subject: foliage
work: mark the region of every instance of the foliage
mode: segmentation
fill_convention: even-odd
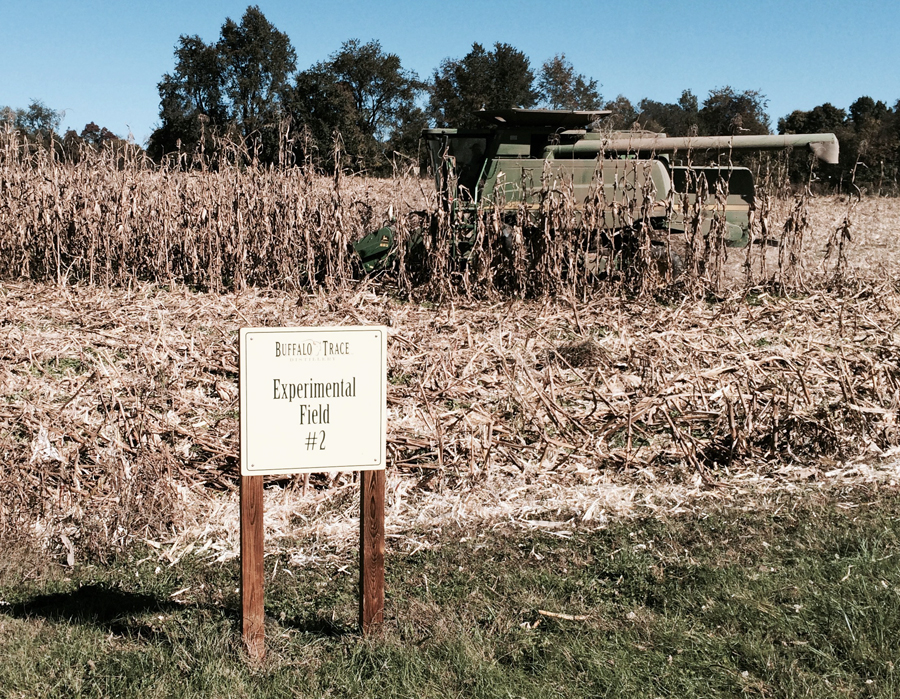
[[[314,67],[297,74],[292,90],[288,94],[286,105],[291,118],[292,127],[299,128],[301,136],[293,143],[298,162],[314,163],[330,170],[334,169],[334,140],[339,134],[345,151],[364,161],[371,143],[360,130],[353,96],[348,86],[340,82],[329,72]]]
[[[199,36],[181,36],[175,52],[176,64],[173,73],[164,75],[158,86],[160,97],[160,116],[162,123],[150,136],[148,151],[155,157],[159,158],[165,153],[183,148],[191,150],[200,145],[206,135],[211,133],[207,128],[223,127],[227,120],[227,111],[223,96],[221,83],[222,65],[217,47],[213,44],[206,44]]]
[[[601,109],[602,98],[598,90],[597,80],[588,78],[576,72],[571,62],[567,60],[565,54],[561,53],[545,61],[537,78],[537,89],[541,105],[551,109],[588,110]]]
[[[643,129],[653,131],[664,132],[671,136],[685,136],[698,133],[698,99],[690,90],[684,90],[677,103],[663,103],[648,99],[642,99],[639,103],[640,114],[637,119]]]
[[[239,125],[244,136],[248,137],[265,129],[271,131],[278,120],[283,114],[282,99],[296,65],[296,54],[286,34],[279,31],[266,19],[257,5],[247,9],[239,25],[229,18],[222,27],[218,50],[222,63],[222,90],[230,101],[229,108],[231,119]]]
[[[357,39],[348,40],[325,62],[320,62],[299,76],[295,88],[297,122],[303,123],[312,116],[316,121],[315,129],[317,146],[320,152],[326,151],[335,131],[342,134],[345,150],[354,156],[358,167],[372,170],[385,170],[389,160],[383,153],[387,144],[409,156],[415,155],[420,131],[424,124],[423,111],[416,106],[416,99],[425,86],[415,72],[404,69],[398,56],[384,51],[377,40],[363,44]],[[335,96],[336,102],[332,105],[315,104],[328,96],[320,90]],[[326,139],[325,131],[330,128],[332,132]]]
[[[534,75],[528,58],[524,53],[505,43],[497,42],[491,51],[486,51],[482,45],[476,42],[469,53],[461,59],[444,59],[434,73],[429,104],[430,116],[438,127],[475,127],[483,124],[473,113],[481,109],[532,107],[537,103],[539,96],[533,85]]]
[[[766,110],[768,100],[759,90],[746,90],[739,93],[729,86],[711,90],[697,114],[700,135],[711,135],[766,134],[770,133],[770,120]]]
[[[355,38],[344,43],[339,51],[332,55],[325,68],[338,81],[348,86],[354,99],[360,131],[381,141],[387,140],[395,129],[396,118],[404,109],[409,110],[417,94],[424,86],[414,72],[403,69],[398,55],[384,52],[378,40],[362,44]]]
[[[151,152],[157,159],[172,151],[217,150],[221,136],[240,136],[254,155],[265,163],[284,158],[287,139],[294,158],[330,168],[334,167],[334,139],[339,136],[356,169],[387,169],[389,160],[382,154],[386,144],[410,150],[409,127],[420,130],[423,121],[414,101],[425,86],[414,72],[403,69],[398,55],[385,52],[378,41],[363,43],[356,39],[347,40],[335,54],[303,71],[296,72],[296,54],[287,35],[273,27],[257,6],[248,7],[239,25],[227,18],[216,43],[207,44],[197,36],[181,36],[175,52],[176,68],[159,83],[161,125],[150,138]]]
[[[827,102],[808,111],[796,110],[778,121],[778,133],[807,133],[828,132],[836,134],[840,144],[840,164],[820,167],[819,180],[831,188],[843,191],[861,187],[876,193],[900,193],[898,183],[900,152],[900,101],[892,110],[883,102],[864,96],[851,103],[849,110],[840,109]],[[805,154],[794,154],[790,164],[791,177],[795,182],[803,180],[807,171]]]
[[[149,152],[157,158],[169,152],[183,149],[189,152],[200,146],[211,147],[213,137],[233,127],[263,159],[273,159],[277,150],[280,124],[285,115],[283,104],[296,63],[296,54],[286,34],[279,31],[266,19],[258,6],[247,7],[239,25],[228,17],[222,27],[218,43],[208,45],[199,36],[181,36],[175,51],[176,65],[173,73],[164,75],[159,85],[161,124],[150,137]]]
[[[29,142],[46,146],[58,130],[63,116],[62,112],[52,109],[39,100],[33,100],[26,109],[16,109],[6,106],[0,108],[0,130],[7,128],[16,130]]]
[[[843,129],[847,116],[846,110],[838,108],[827,102],[809,111],[796,110],[778,121],[778,132],[782,134],[830,132],[836,132]]]
[[[117,136],[105,127],[101,127],[93,122],[89,122],[83,129],[79,137],[85,142],[96,147],[100,147],[104,144],[118,140]]]
[[[296,53],[288,36],[270,23],[258,6],[248,6],[239,23],[227,17],[216,40],[207,42],[197,35],[181,35],[174,48],[174,67],[156,84],[160,98],[159,123],[147,142],[148,153],[157,161],[176,152],[183,167],[202,163],[217,168],[219,155],[237,142],[238,150],[263,163],[307,163],[330,171],[336,166],[335,153],[341,153],[340,166],[375,174],[422,169],[427,165],[419,145],[420,132],[427,127],[484,127],[474,113],[481,109],[539,106],[552,109],[608,109],[613,113],[602,122],[605,129],[662,131],[672,136],[766,134],[772,130],[767,97],[759,90],[737,90],[730,86],[714,88],[701,102],[689,88],[673,103],[645,97],[634,102],[623,94],[603,103],[597,79],[578,72],[562,51],[543,62],[535,75],[528,56],[508,43],[496,42],[490,50],[477,41],[463,58],[444,58],[427,83],[403,65],[399,56],[384,50],[378,40],[349,39],[331,56],[297,72]],[[840,143],[840,165],[817,165],[811,181],[808,153],[801,148],[791,155],[786,169],[793,183],[809,183],[823,190],[900,194],[900,99],[894,105],[863,95],[845,109],[828,102],[807,110],[796,110],[776,120],[779,134],[834,132]],[[36,99],[26,108],[0,107],[0,128],[16,131],[27,148],[50,147],[70,158],[77,158],[80,147],[120,143],[113,133],[90,123],[79,133],[71,129],[58,136],[63,114]],[[735,162],[757,163],[755,155],[735,155]]]
[[[42,101],[33,101],[26,110],[18,113],[16,121],[17,125],[29,133],[45,138],[58,130],[61,120],[61,113],[48,107]]]
[[[391,160],[393,172],[398,175],[398,168],[402,171],[407,171],[412,168],[424,171],[429,165],[429,158],[424,148],[420,148],[420,138],[422,131],[431,125],[426,110],[416,105],[406,105],[398,111],[398,121],[399,127],[394,130],[384,146],[384,154]]]
[[[631,130],[638,121],[638,112],[628,98],[620,94],[613,100],[607,102],[603,107],[612,113],[603,121],[603,125],[608,128],[615,130]]]

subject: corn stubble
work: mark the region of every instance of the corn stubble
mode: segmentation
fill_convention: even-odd
[[[487,210],[475,226],[475,242],[465,261],[453,254],[458,243],[446,212],[418,179],[379,181],[344,175],[321,177],[311,166],[263,167],[240,153],[212,168],[155,167],[131,152],[85,151],[77,164],[26,151],[7,133],[0,148],[0,275],[3,285],[4,398],[0,410],[0,448],[3,454],[0,537],[31,535],[55,545],[64,558],[74,550],[100,556],[139,537],[161,540],[179,529],[184,489],[233,490],[237,477],[236,329],[245,325],[389,324],[390,477],[407,483],[406,511],[397,504],[394,515],[419,524],[415,493],[502,494],[525,482],[572,489],[568,514],[586,519],[592,499],[577,489],[600,478],[647,478],[722,486],[748,474],[776,479],[796,468],[822,479],[862,454],[874,459],[899,444],[900,371],[896,319],[900,315],[895,242],[885,228],[855,226],[854,220],[900,223],[896,202],[813,199],[807,190],[784,198],[764,173],[746,250],[725,248],[722,225],[713,219],[709,236],[698,233],[704,218],[724,209],[724,194],[699,183],[696,201],[672,195],[666,205],[689,221],[688,233],[665,241],[684,261],[678,278],[652,254],[650,231],[638,225],[653,199],[640,189],[624,202],[606,202],[600,181],[582,213],[574,208],[571,183],[544,174],[539,212]],[[361,282],[351,243],[385,222],[387,210],[395,212],[399,251],[391,269]],[[583,262],[609,239],[607,208],[630,230],[628,265],[604,275]],[[326,497],[350,477],[313,477],[313,492]],[[424,254],[413,255],[407,247],[424,227]],[[406,302],[409,298],[442,300],[439,310]]]

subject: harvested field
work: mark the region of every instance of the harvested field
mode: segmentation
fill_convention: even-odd
[[[438,234],[415,280],[401,251],[395,273],[361,281],[350,243],[394,217],[401,243],[418,220],[416,210],[436,208],[430,181],[324,177],[309,168],[271,169],[249,164],[188,172],[155,168],[132,153],[86,151],[77,164],[26,153],[6,134],[0,145],[0,346],[4,361],[0,418],[0,538],[35,540],[65,560],[110,554],[141,538],[161,547],[170,560],[199,545],[214,560],[237,555],[237,332],[240,326],[382,324],[389,326],[388,533],[413,549],[427,544],[426,532],[452,522],[565,530],[601,524],[610,516],[659,509],[678,512],[741,493],[854,480],[897,480],[900,394],[900,203],[892,199],[762,195],[751,222],[755,245],[731,250],[696,238],[692,268],[676,283],[651,274],[635,285],[573,273],[580,243],[569,200],[547,189],[554,234],[534,270],[501,258],[496,217],[486,213],[479,245],[470,263],[452,263]],[[357,496],[352,473],[269,480],[267,514],[270,541],[292,546],[299,561],[347,549],[355,539]]]
[[[413,302],[371,282],[329,292],[250,290],[222,295],[136,283],[123,288],[5,281],[0,298],[0,350],[4,359],[0,419],[3,536],[36,538],[62,558],[104,555],[138,538],[155,542],[173,561],[189,547],[203,547],[215,561],[237,554],[237,329],[242,326],[382,323],[389,326],[388,533],[410,549],[429,544],[426,531],[456,522],[565,531],[631,512],[701,510],[705,501],[776,488],[818,487],[848,480],[898,480],[900,388],[900,293],[896,239],[900,203],[867,199],[854,206],[846,268],[838,280],[820,264],[825,243],[847,214],[847,202],[816,198],[809,203],[810,228],[800,285],[788,296],[763,286],[727,285],[715,296],[659,299],[608,294],[524,300]],[[332,554],[354,544],[357,510],[352,473],[309,480],[271,479],[267,494],[268,540],[290,546],[298,561]]]

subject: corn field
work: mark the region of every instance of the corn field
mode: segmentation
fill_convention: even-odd
[[[604,202],[599,195],[576,216],[566,182],[543,182],[539,227],[524,214],[485,210],[466,260],[453,255],[456,239],[431,185],[415,178],[324,177],[308,167],[266,168],[238,158],[215,169],[153,165],[134,152],[86,151],[76,164],[23,149],[7,134],[0,151],[0,352],[3,357],[0,405],[0,538],[36,539],[59,556],[103,556],[141,538],[191,545],[184,537],[204,539],[212,555],[227,557],[235,552],[238,412],[236,332],[245,326],[379,324],[390,327],[388,378],[390,508],[394,535],[467,513],[484,519],[567,517],[586,522],[597,516],[605,487],[712,490],[806,480],[829,482],[896,454],[900,440],[899,207],[891,200],[822,199],[782,191],[777,166],[762,172],[748,248],[728,250],[717,237],[689,233],[681,249],[685,270],[678,279],[657,266],[639,229],[631,267],[603,278],[577,265],[604,230]],[[333,504],[327,530],[346,544],[353,506],[345,498],[353,474],[332,474],[301,483],[283,479],[283,535],[291,538],[297,514]],[[351,243],[392,218],[401,244],[391,268],[364,279]],[[634,203],[617,213],[625,221],[640,219],[647,193],[638,191]],[[697,220],[708,209],[673,197],[667,205]]]
[[[86,149],[77,163],[61,162],[45,151],[29,152],[8,133],[0,148],[0,277],[112,287],[147,281],[164,285],[180,284],[208,291],[241,290],[252,286],[286,288],[336,288],[359,274],[350,246],[384,216],[372,185],[364,181],[321,177],[311,167],[269,168],[251,163],[185,171],[179,165],[158,167],[140,156],[137,150],[117,152]],[[410,184],[406,182],[390,194],[400,213]]]
[[[570,181],[545,174],[540,183],[538,211],[487,209],[478,218],[471,249],[464,258],[455,254],[458,238],[429,181],[408,177],[380,180],[343,175],[339,167],[333,177],[321,176],[310,164],[287,167],[264,166],[233,147],[234,156],[217,159],[214,169],[197,153],[186,168],[186,158],[159,166],[145,159],[137,148],[95,150],[86,147],[74,162],[44,150],[30,150],[11,132],[0,136],[0,278],[58,283],[83,283],[107,288],[144,282],[216,292],[257,288],[332,290],[354,283],[363,276],[352,243],[392,220],[397,234],[397,255],[385,276],[406,296],[420,290],[441,298],[460,295],[486,298],[501,295],[528,297],[626,288],[627,293],[654,292],[675,280],[652,257],[648,228],[639,226],[655,196],[648,178],[622,201],[606,201],[602,184],[577,211]],[[785,180],[784,161],[764,169],[756,207],[751,220],[751,244],[744,250],[726,250],[717,212],[724,212],[724,193],[700,182],[696,199],[670,194],[665,206],[688,222],[686,234],[672,237],[672,246],[685,263],[678,288],[702,293],[722,290],[729,258],[746,286],[772,282],[786,289],[802,285],[802,247],[807,228],[808,194],[798,195],[781,222],[773,222],[772,199]],[[633,231],[630,260],[620,274],[598,275],[584,264],[613,228]],[[778,238],[778,255],[766,254],[774,235]],[[622,160],[622,175],[640,166]],[[842,257],[838,245],[831,261],[836,270]],[[708,236],[699,230],[713,218]]]

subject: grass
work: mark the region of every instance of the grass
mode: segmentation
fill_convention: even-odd
[[[238,562],[211,565],[195,556],[170,567],[151,550],[134,550],[106,566],[84,564],[71,569],[26,554],[5,556],[0,580],[0,692],[3,696],[442,697],[729,697],[738,696],[891,697],[900,695],[900,646],[900,494],[895,488],[859,489],[828,494],[774,495],[760,501],[739,501],[705,516],[613,522],[603,530],[583,531],[570,522],[532,532],[519,529],[443,530],[437,545],[406,556],[388,549],[387,620],[382,636],[364,639],[356,633],[355,561],[340,559],[300,568],[276,552],[267,558],[267,660],[259,667],[248,665],[238,643]]]

